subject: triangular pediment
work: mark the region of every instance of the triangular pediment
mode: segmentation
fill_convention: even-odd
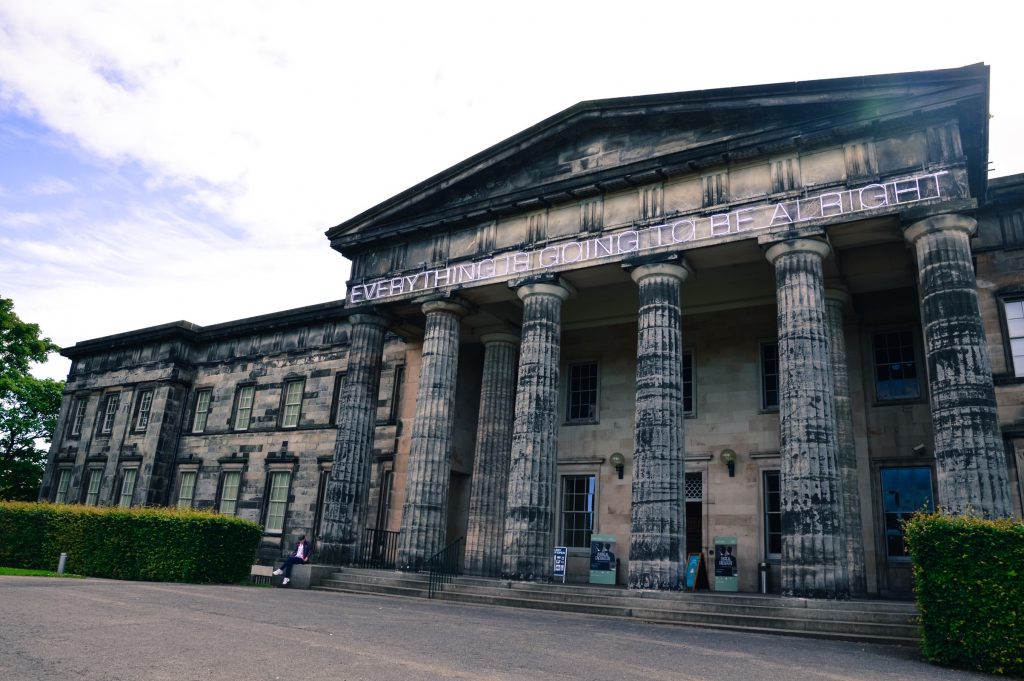
[[[682,172],[697,173],[759,157],[771,157],[823,142],[866,135],[879,126],[892,125],[944,109],[953,109],[959,117],[973,117],[968,128],[982,131],[979,139],[964,141],[981,149],[968,157],[984,158],[987,142],[988,67],[980,64],[958,69],[769,85],[589,101],[577,104],[389,199],[326,232],[335,248],[343,252],[432,227],[478,221],[634,186],[639,187]]]

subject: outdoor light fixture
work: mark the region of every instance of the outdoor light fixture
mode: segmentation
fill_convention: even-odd
[[[623,479],[623,475],[625,459],[621,453],[615,451],[609,458],[609,462],[616,470],[618,474],[618,479]]]
[[[720,457],[721,462],[727,466],[728,468],[729,477],[735,477],[735,471],[736,453],[731,449],[726,448],[721,452]]]

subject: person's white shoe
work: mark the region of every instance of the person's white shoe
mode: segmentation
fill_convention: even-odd
[[[282,569],[275,569],[272,574],[275,576],[279,576],[284,573]]]
[[[289,583],[290,579],[286,577],[282,581],[282,585],[286,585]]]

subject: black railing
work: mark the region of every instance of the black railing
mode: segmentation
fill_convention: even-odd
[[[373,529],[365,529],[361,549],[359,555],[353,555],[352,549],[349,545],[331,544],[321,543],[313,553],[313,562],[324,565],[350,565],[361,568],[394,569],[397,562],[398,532]]]
[[[374,529],[365,529],[364,534],[361,554],[355,565],[362,568],[389,569],[395,569],[397,562],[397,553],[399,532]]]
[[[434,594],[440,591],[444,584],[452,582],[455,576],[461,574],[461,564],[462,550],[464,543],[464,537],[460,537],[429,559],[428,564],[429,575],[428,598],[432,598]]]

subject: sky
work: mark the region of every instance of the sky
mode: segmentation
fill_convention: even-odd
[[[323,231],[521,130],[582,100],[781,82],[958,67],[983,61],[991,66],[990,177],[1024,172],[1024,53],[1013,3],[978,0],[972,3],[670,2],[377,2],[85,0],[0,0],[0,296],[13,298],[16,313],[60,345],[183,319],[205,325],[343,298],[349,263],[329,246]],[[71,363],[58,356],[33,370],[38,376],[65,378]]]

